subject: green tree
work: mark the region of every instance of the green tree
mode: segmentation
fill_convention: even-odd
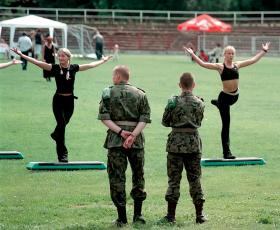
[[[17,7],[37,7],[39,5],[37,0],[2,0],[1,2],[4,6]],[[2,3],[2,1],[3,1],[5,2]]]
[[[84,9],[82,8],[97,9],[124,9],[147,10],[155,10],[186,11],[184,10],[193,11],[261,11],[259,10],[268,11],[272,11],[280,9],[280,0],[273,0],[269,1],[265,0],[200,0],[141,0],[143,1],[135,0],[66,0],[1,0],[1,6],[11,6],[16,7],[20,6],[25,7],[35,7],[39,6],[42,7],[65,8],[77,8]]]
[[[202,0],[199,1],[195,0],[190,0],[188,1],[187,2],[187,10],[190,11],[226,11],[230,10],[230,6],[232,1],[235,1],[233,0],[214,0],[216,1]]]

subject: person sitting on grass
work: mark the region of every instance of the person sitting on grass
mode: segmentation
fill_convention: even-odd
[[[53,112],[57,123],[56,127],[54,131],[51,135],[51,137],[56,143],[56,148],[58,160],[60,162],[68,162],[68,151],[65,145],[65,130],[66,126],[69,122],[74,110],[74,99],[78,99],[74,95],[74,88],[75,76],[78,71],[84,71],[98,66],[108,61],[112,56],[103,57],[103,59],[99,61],[93,62],[86,64],[70,64],[72,54],[68,49],[64,48],[59,49],[57,53],[59,62],[59,64],[51,64],[44,62],[40,61],[36,59],[23,54],[20,50],[16,48],[10,49],[17,54],[22,58],[32,63],[40,68],[51,72],[51,75],[55,77],[56,84],[57,88],[55,93],[53,97]]]

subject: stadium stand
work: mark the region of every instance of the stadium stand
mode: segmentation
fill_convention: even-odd
[[[195,32],[182,33],[177,30],[177,23],[155,22],[140,23],[138,22],[120,22],[118,23],[108,20],[106,24],[104,21],[95,21],[92,25],[88,24],[86,27],[97,28],[104,37],[105,43],[105,52],[111,52],[115,44],[119,45],[121,52],[132,52],[169,53],[177,53],[182,51],[182,46],[188,44],[186,43],[191,42],[196,46],[202,47],[202,41],[203,33]],[[249,24],[244,23],[242,24],[234,25],[232,33],[205,33],[205,45],[203,49],[209,52],[217,42],[221,43],[222,45],[231,44],[243,53],[253,53],[260,47],[260,43],[268,40],[272,41],[272,47],[270,55],[279,55],[280,26],[272,23],[268,24]],[[76,53],[80,52],[79,44],[80,42],[73,36],[68,34],[68,47]],[[4,28],[2,28],[2,36],[7,42],[9,39],[8,31]],[[56,35],[59,45],[60,43],[62,34],[57,30]],[[91,52],[94,49],[86,49]],[[20,34],[21,30],[16,33]],[[71,23],[67,25],[71,27]],[[15,42],[18,40],[15,37]]]

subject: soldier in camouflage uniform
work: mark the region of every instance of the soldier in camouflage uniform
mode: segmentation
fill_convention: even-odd
[[[203,120],[204,105],[201,99],[193,95],[192,91],[195,85],[194,79],[190,73],[185,73],[181,76],[179,85],[182,91],[181,95],[170,98],[164,112],[162,120],[162,124],[167,127],[172,127],[172,131],[168,136],[166,150],[168,153],[167,160],[168,187],[165,198],[168,203],[168,207],[167,214],[161,221],[165,223],[176,223],[175,216],[176,207],[180,196],[180,183],[182,175],[183,167],[185,167],[189,184],[189,191],[196,209],[196,223],[202,223],[207,221],[202,212],[204,199],[200,181],[201,175],[201,168],[200,163],[202,151],[202,143],[197,129],[201,126],[202,118]]]
[[[121,65],[114,67],[113,74],[113,80],[114,86],[103,89],[102,98],[100,104],[98,118],[109,128],[105,142],[104,147],[108,149],[108,156],[107,169],[110,185],[110,192],[112,200],[118,211],[118,219],[114,222],[119,228],[127,223],[126,208],[126,193],[125,189],[127,162],[129,161],[132,172],[132,189],[130,194],[134,201],[134,211],[133,222],[145,224],[145,221],[142,215],[142,204],[146,197],[146,193],[144,189],[145,182],[144,177],[144,144],[145,140],[142,131],[145,127],[146,123],[150,123],[150,107],[146,95],[144,91],[129,84],[129,70],[126,66]]]

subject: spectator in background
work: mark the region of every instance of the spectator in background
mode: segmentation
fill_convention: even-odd
[[[199,57],[200,59],[206,62],[208,62],[209,61],[209,57],[208,56],[204,51],[205,50],[200,50]]]
[[[60,50],[59,49],[58,41],[54,32],[52,36],[48,33],[45,35],[45,38],[52,37],[52,44],[53,44],[56,51]]]
[[[220,44],[221,43],[217,43],[215,48],[211,51],[209,53],[210,60],[208,60],[212,63],[215,63],[213,62],[217,63],[219,62],[219,58],[222,57],[222,48]]]
[[[43,62],[45,62],[51,64],[55,64],[55,55],[56,51],[53,42],[53,38],[49,36],[48,36],[45,41],[45,43],[42,50],[42,56]],[[43,69],[43,76],[46,80],[47,81],[51,81],[51,77],[53,76],[51,72]]]
[[[21,52],[23,54],[27,56],[28,56],[29,53],[32,49],[32,42],[30,38],[29,38],[25,32],[24,31],[20,37],[19,37],[18,41],[18,45],[19,49]],[[21,56],[22,66],[22,70],[26,70],[27,68],[27,60],[25,59]]]
[[[118,61],[119,59],[119,45],[117,44],[115,44],[113,50],[113,60]]]
[[[103,37],[99,32],[98,30],[95,35],[94,34],[93,38],[95,41],[95,50],[97,59],[100,60],[102,58],[103,54],[103,49],[104,39]]]
[[[193,50],[194,53],[196,53],[196,51],[197,51],[195,46],[194,46],[192,42],[188,42],[186,46],[187,47]],[[194,62],[194,60],[191,56],[191,61]]]
[[[9,46],[5,41],[5,40],[1,38],[0,41],[0,53],[3,53],[5,58],[8,59],[9,59]]]
[[[30,38],[32,43],[32,47],[30,51],[28,52],[31,53],[31,55],[34,59],[35,42],[35,37],[36,31],[35,30],[31,30],[28,35]]]
[[[36,30],[35,39],[34,54],[35,59],[38,59],[41,54],[42,50],[42,46],[44,39],[40,29],[38,29]]]

